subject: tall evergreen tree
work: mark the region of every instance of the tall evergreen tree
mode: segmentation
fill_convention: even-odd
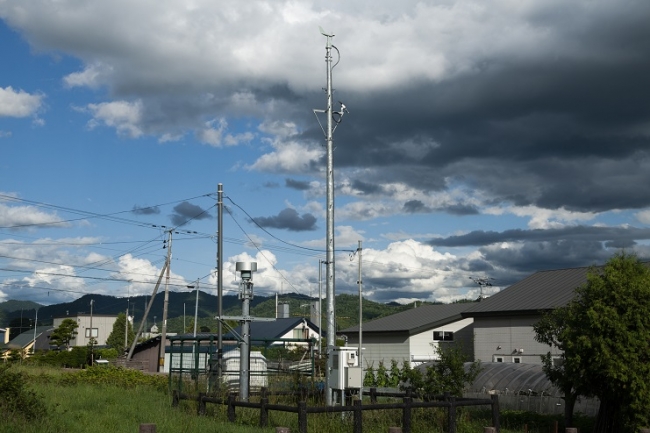
[[[113,328],[106,341],[107,345],[117,350],[118,354],[122,354],[126,351],[125,340],[125,328],[128,324],[127,333],[127,346],[131,345],[135,337],[135,334],[133,330],[133,325],[126,318],[125,313],[119,313],[113,325]]]

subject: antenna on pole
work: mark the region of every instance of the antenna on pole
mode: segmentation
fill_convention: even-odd
[[[326,109],[314,109],[313,111],[324,134],[326,141],[327,166],[326,171],[327,180],[326,207],[326,286],[327,312],[326,316],[327,330],[327,345],[328,367],[326,371],[326,387],[325,394],[326,404],[331,406],[333,402],[332,387],[330,383],[331,361],[331,353],[336,344],[335,339],[336,328],[335,323],[335,278],[334,255],[335,244],[334,239],[334,185],[333,162],[333,133],[335,129],[341,122],[343,115],[348,112],[347,107],[341,102],[339,111],[333,111],[332,69],[338,64],[340,57],[338,50],[332,43],[333,34],[325,32],[322,27],[319,27],[320,33],[326,37],[326,69],[327,85],[325,91],[327,95]],[[332,65],[332,47],[339,55],[336,64]],[[325,128],[319,117],[319,113],[325,113],[326,119]]]
[[[472,280],[478,285],[479,285],[480,289],[479,301],[481,301],[484,297],[484,287],[491,287],[492,285],[491,281],[495,280],[493,279],[495,278],[483,277],[468,277]]]

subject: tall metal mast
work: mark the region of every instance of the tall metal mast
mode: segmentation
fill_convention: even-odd
[[[336,128],[333,122],[338,125],[347,109],[342,102],[340,111],[333,111],[332,94],[332,48],[339,52],[331,42],[334,34],[328,34],[320,27],[321,34],[327,38],[325,59],[326,63],[327,81],[326,91],[327,95],[327,105],[325,110],[313,110],[317,119],[317,113],[325,113],[327,120],[326,127],[323,131],[326,138],[327,165],[326,170],[327,183],[326,202],[326,287],[327,309],[326,317],[327,327],[327,353],[328,359],[335,344],[336,329],[335,324],[335,271],[334,252],[335,248],[334,235],[334,185],[333,162],[333,133]],[[332,390],[329,384],[330,370],[326,368],[326,388],[325,396],[327,405],[332,405]],[[323,126],[318,119],[320,126]]]

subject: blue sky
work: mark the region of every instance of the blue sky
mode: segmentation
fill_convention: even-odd
[[[622,249],[647,259],[650,234],[650,153],[650,56],[650,4],[646,1],[528,1],[352,2],[233,1],[0,1],[0,150],[0,300],[19,299],[51,304],[72,300],[88,292],[122,296],[151,293],[165,257],[165,227],[179,227],[173,242],[172,290],[181,290],[198,278],[202,289],[216,293],[216,189],[222,182],[228,211],[224,217],[225,291],[236,293],[234,262],[256,260],[255,292],[267,295],[291,292],[318,295],[318,261],[325,258],[325,209],[324,138],[312,109],[325,109],[325,39],[318,31],[319,25],[334,34],[341,61],[334,69],[335,100],[343,100],[350,111],[334,134],[336,292],[356,294],[358,261],[351,253],[362,240],[364,295],[378,302],[446,301],[477,297],[479,288],[471,278],[493,278],[493,292],[539,270],[600,264]]]

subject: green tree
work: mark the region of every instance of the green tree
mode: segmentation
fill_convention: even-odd
[[[131,345],[135,337],[135,334],[133,330],[133,326],[126,318],[126,313],[119,313],[113,325],[113,328],[106,341],[106,345],[112,347],[120,354],[124,353],[126,349],[125,342],[125,329],[127,336],[127,346]]]
[[[388,372],[384,363],[382,359],[381,361],[379,361],[378,367],[375,374],[377,387],[388,387],[389,385],[389,379]]]
[[[51,333],[50,339],[50,343],[60,348],[63,347],[68,350],[70,346],[70,341],[78,334],[77,331],[78,326],[77,322],[73,319],[64,319],[60,325]]]
[[[650,373],[650,269],[640,262],[636,256],[624,253],[616,255],[601,268],[594,267],[589,270],[586,283],[576,289],[576,296],[565,306],[547,316],[535,329],[539,340],[555,346],[563,351],[561,368],[552,368],[550,355],[544,358],[546,368],[549,373],[549,379],[561,387],[583,395],[597,396],[600,402],[594,433],[606,433],[611,432],[630,433],[650,424],[650,387],[646,384]]]

